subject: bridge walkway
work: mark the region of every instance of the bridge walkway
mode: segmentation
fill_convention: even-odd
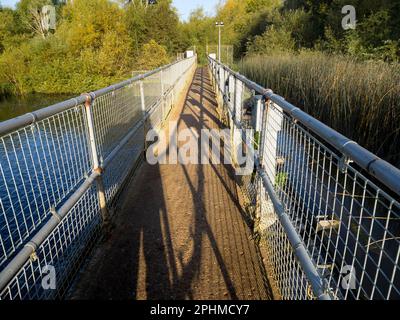
[[[232,167],[224,164],[216,165],[150,165],[145,163],[127,187],[111,232],[95,249],[89,261],[81,272],[71,295],[71,299],[269,299],[273,298],[259,250],[252,237],[251,228],[246,224],[245,214],[241,207]],[[209,74],[206,68],[198,68],[184,102],[173,110],[169,119],[178,121],[178,130],[189,128],[199,136],[202,128],[221,128],[216,111],[216,101]]]

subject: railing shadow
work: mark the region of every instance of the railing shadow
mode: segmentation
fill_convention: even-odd
[[[200,298],[235,299],[271,299],[272,295],[262,264],[256,257],[258,254],[256,246],[249,243],[249,233],[243,232],[244,212],[239,203],[232,174],[232,169],[227,165],[150,165],[145,163],[139,173],[127,188],[123,196],[125,200],[115,221],[115,227],[94,254],[81,276],[72,298],[89,299],[192,299]],[[212,121],[220,126],[218,119],[204,107],[205,68],[197,70],[186,97],[185,106],[179,117],[178,129],[189,128],[200,136],[201,129],[208,127],[206,120]],[[199,101],[192,97],[197,86],[199,94]],[[217,204],[221,205],[216,209],[209,206]],[[207,281],[198,281],[207,276]],[[164,152],[168,156],[170,148]],[[206,185],[205,180],[213,185]],[[172,184],[177,190],[171,189]]]

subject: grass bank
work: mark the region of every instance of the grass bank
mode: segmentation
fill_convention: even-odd
[[[329,55],[317,52],[303,52],[298,54],[276,54],[272,55],[247,57],[238,66],[240,72],[259,84],[271,89],[308,113],[395,165],[400,167],[400,65],[374,61],[359,62],[347,57]]]

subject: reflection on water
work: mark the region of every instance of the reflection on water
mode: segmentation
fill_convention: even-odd
[[[37,93],[33,94],[29,94],[23,97],[19,97],[13,96],[2,99],[0,99],[0,121],[3,121],[45,107],[68,99],[77,96],[77,94],[42,94]]]

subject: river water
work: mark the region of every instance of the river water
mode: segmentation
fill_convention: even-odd
[[[23,97],[19,97],[13,96],[1,99],[0,100],[0,122],[14,117],[19,116],[32,111],[66,100],[78,95],[76,94],[43,94],[35,93],[33,94],[29,94]]]

